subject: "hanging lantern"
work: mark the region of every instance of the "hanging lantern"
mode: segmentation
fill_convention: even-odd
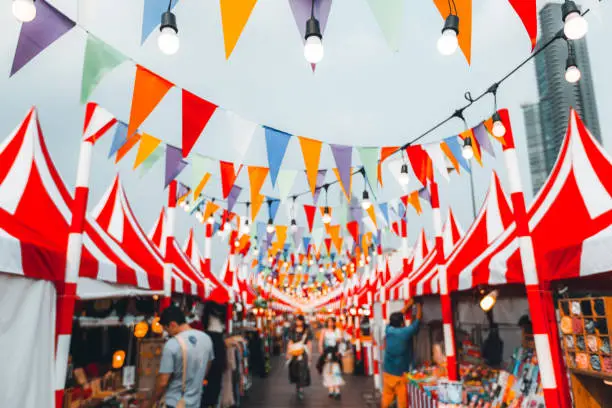
[[[147,323],[144,321],[140,321],[142,322],[137,323],[134,329],[134,336],[137,338],[143,338],[145,337],[147,333],[149,328]]]
[[[114,369],[118,369],[122,368],[125,360],[126,355],[125,351],[121,350],[117,350],[113,355],[112,362],[112,368]]]
[[[159,317],[155,317],[152,322],[151,324],[151,328],[152,332],[158,334],[162,334],[163,332],[163,327],[160,323],[160,319]]]

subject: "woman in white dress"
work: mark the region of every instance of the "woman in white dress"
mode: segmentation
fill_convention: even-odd
[[[319,370],[323,377],[323,384],[328,390],[330,398],[341,399],[340,388],[344,385],[344,381],[342,377],[341,358],[339,348],[343,341],[343,334],[341,330],[337,328],[335,318],[331,317],[326,320],[326,326],[322,329],[319,341],[319,351],[322,355],[318,365]]]

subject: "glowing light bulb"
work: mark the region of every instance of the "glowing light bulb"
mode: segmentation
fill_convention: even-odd
[[[470,139],[469,137],[464,140],[464,144],[462,148],[462,156],[467,160],[473,159],[474,153],[472,146],[471,137]]]
[[[408,168],[407,164],[402,164],[400,174],[398,178],[399,183],[403,186],[407,186],[408,185],[410,181],[410,177],[408,173]]]
[[[502,137],[506,134],[506,129],[504,125],[498,112],[496,112],[493,116],[493,123],[492,132],[494,136],[498,137]]]
[[[16,19],[23,23],[31,22],[35,19],[37,14],[37,10],[35,5],[34,0],[13,0],[12,7],[12,12]]]
[[[572,83],[576,83],[580,80],[581,76],[581,72],[577,66],[575,65],[571,65],[566,68],[565,74],[565,78],[567,82]]]
[[[566,0],[562,7],[562,17],[564,24],[564,33],[567,38],[571,40],[575,40],[583,38],[586,34],[588,30],[588,23],[584,17],[583,17],[574,1]]]
[[[458,47],[458,35],[459,19],[457,15],[450,14],[446,19],[442,33],[438,40],[437,44],[437,48],[440,53],[445,56],[449,56],[455,53]]]
[[[165,55],[173,55],[179,50],[180,42],[178,35],[178,30],[175,16],[172,12],[168,11],[162,14],[159,37],[158,35],[158,47]]]

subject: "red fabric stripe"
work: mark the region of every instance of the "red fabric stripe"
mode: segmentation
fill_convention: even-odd
[[[170,208],[174,208],[176,207],[177,197],[177,182],[178,181],[174,180],[169,184],[168,193],[168,207]]]
[[[58,295],[56,303],[57,307],[56,316],[56,338],[60,335],[68,335],[72,333],[73,320],[76,298],[76,283],[66,283],[63,287],[63,293],[59,294]]]
[[[500,118],[506,129],[505,135],[503,136],[505,144],[502,145],[502,148],[504,151],[515,147],[515,143],[513,135],[512,130],[508,109],[503,109],[498,111],[500,115]]]
[[[441,304],[442,318],[444,324],[449,324],[451,332],[451,345],[455,351],[454,356],[446,356],[447,361],[448,376],[451,381],[456,381],[458,378],[458,372],[456,358],[455,335],[455,330],[453,325],[452,310],[452,303],[450,295],[440,295]]]
[[[439,194],[437,183],[433,182],[431,183],[430,184],[431,204],[431,205],[433,209],[440,209]]]

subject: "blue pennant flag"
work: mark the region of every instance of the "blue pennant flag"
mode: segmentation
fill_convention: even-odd
[[[388,207],[388,203],[380,203],[379,206],[380,210],[388,225],[390,224]]]
[[[280,204],[280,200],[272,198],[273,197],[266,197],[266,199],[270,202],[269,211],[269,217],[274,221],[276,215]]]
[[[113,138],[110,150],[108,156],[108,158],[112,157],[127,141],[127,134],[128,128],[126,124],[118,120]]]
[[[277,178],[291,135],[287,133],[268,127],[264,126],[265,134],[266,146],[270,179],[273,187],[275,187]]]
[[[459,142],[459,136],[451,136],[444,139],[444,141],[449,148],[451,152],[462,168],[463,167],[466,171],[471,172],[469,164],[463,156],[462,151],[462,147]]]
[[[311,241],[311,237],[310,236],[306,236],[304,237],[303,238],[304,252],[306,252]]]

